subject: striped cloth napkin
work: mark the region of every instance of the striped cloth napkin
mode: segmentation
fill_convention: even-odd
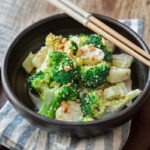
[[[110,132],[104,135],[85,139],[81,139],[61,134],[53,133],[49,133],[33,126],[22,117],[13,107],[8,101],[0,111],[0,143],[6,147],[12,150],[118,150],[122,148],[126,141],[128,137],[130,130],[130,121],[126,123],[121,126],[116,128]],[[24,27],[39,19],[38,14],[42,14],[46,7],[47,3],[40,0],[32,0],[28,1],[24,0],[1,0],[0,3],[0,67],[2,62],[4,55],[7,49],[14,38]],[[121,21],[130,27],[141,36],[143,35],[144,26],[143,24],[143,20],[135,19],[126,19]],[[29,23],[25,22],[25,19],[29,21],[29,16],[32,21]],[[32,12],[40,7],[40,11]],[[23,18],[19,18],[20,15]]]
[[[117,150],[122,149],[128,137],[130,130],[130,121],[126,123],[121,126],[116,128],[110,132],[104,135],[85,139],[80,139],[78,138],[56,133],[49,133],[33,126],[29,123],[19,114],[18,113],[8,101],[0,111],[0,143],[6,147],[10,149],[21,150]],[[141,20],[135,19],[129,20],[125,19],[120,21],[122,22],[129,26],[142,36],[144,27],[143,26],[143,21]]]

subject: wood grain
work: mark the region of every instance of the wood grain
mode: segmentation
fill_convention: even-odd
[[[137,18],[142,19],[145,21],[145,25],[144,38],[145,42],[149,45],[150,48],[150,12],[150,0],[142,0],[144,1],[138,0],[123,0],[125,1],[119,0],[71,0],[73,1],[78,5],[88,11],[91,12],[99,13],[104,15],[118,19],[129,18],[129,19],[133,18]],[[33,15],[33,13],[28,16],[24,16],[20,17],[21,20],[24,27],[42,18],[56,14],[62,12],[50,4],[45,0],[37,0],[36,4],[34,0],[29,1],[31,2],[32,9],[35,13]]]
[[[129,18],[129,19],[134,18],[139,18],[144,20],[145,22],[145,26],[144,39],[146,42],[146,43],[150,44],[150,7],[150,0],[142,0],[144,1],[138,0],[123,0],[125,1],[119,0],[92,0],[81,0],[83,1],[78,0],[76,1],[79,6],[81,6],[88,11],[99,13],[104,15],[118,19]]]

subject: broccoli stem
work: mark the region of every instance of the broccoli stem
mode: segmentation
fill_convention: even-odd
[[[41,107],[38,113],[41,115],[46,117],[47,116],[47,112],[48,112],[50,106],[48,105],[44,102],[43,102]]]
[[[108,101],[108,103],[107,107],[106,112],[113,112],[122,110],[123,108],[124,107],[136,97],[141,93],[141,90],[137,89],[132,91],[131,91],[127,93],[125,98],[123,99],[116,100]]]
[[[57,109],[60,105],[62,101],[71,100],[75,100],[78,96],[78,88],[76,84],[73,85],[73,84],[69,86],[68,85],[64,85],[58,89],[54,99],[53,100],[48,111],[47,116],[49,118],[53,118],[55,117],[55,113]]]
[[[52,101],[52,102],[47,114],[47,117],[50,118],[54,118],[55,117],[55,113],[57,109],[60,105],[63,100],[64,99],[56,98]]]
[[[42,105],[38,113],[41,115],[45,116],[46,117],[51,104],[52,103],[55,96],[55,92],[58,88],[58,85],[56,86],[51,89],[49,89],[49,88],[44,90],[44,91],[40,96],[42,100]]]

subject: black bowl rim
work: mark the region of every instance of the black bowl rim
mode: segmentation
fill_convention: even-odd
[[[1,76],[2,80],[2,84],[8,98],[11,103],[19,108],[25,113],[29,113],[32,117],[37,118],[45,122],[54,124],[55,125],[59,125],[63,126],[68,125],[77,126],[92,125],[102,123],[110,122],[124,115],[128,112],[132,110],[141,100],[142,96],[144,98],[148,92],[148,91],[150,88],[150,69],[149,67],[148,79],[144,89],[142,93],[136,99],[132,105],[114,115],[104,118],[101,119],[88,122],[69,122],[52,119],[41,116],[35,112],[24,106],[18,99],[13,92],[10,85],[8,81],[7,72],[7,62],[13,48],[22,37],[27,33],[38,26],[48,21],[55,19],[57,19],[69,17],[68,15],[64,14],[57,14],[43,19],[31,25],[22,31],[14,40],[6,53],[2,66]],[[103,15],[97,14],[94,13],[95,16],[100,17],[100,19],[103,19],[112,23],[116,24],[127,31],[135,37],[142,46],[143,46],[145,51],[149,53],[149,50],[147,46],[140,36],[134,31],[130,28],[124,24],[115,19]]]

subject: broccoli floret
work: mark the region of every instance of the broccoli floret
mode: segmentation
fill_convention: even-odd
[[[79,34],[78,37],[79,37],[81,42],[82,42],[82,46],[85,45],[89,38],[89,35],[87,34]]]
[[[71,41],[71,48],[73,55],[76,55],[76,53],[78,49],[78,48],[77,44],[73,41]]]
[[[76,84],[72,84],[70,85],[64,85],[59,88],[55,93],[55,96],[50,106],[50,108],[47,115],[48,118],[53,118],[55,117],[55,113],[57,109],[60,105],[62,101],[71,100],[71,101],[76,99],[79,95],[79,88]]]
[[[105,60],[109,62],[112,62],[112,53],[107,50],[106,49],[102,42],[102,36],[97,34],[92,34],[89,36],[89,40],[88,38],[87,44],[92,44],[96,47],[102,50],[104,53],[105,54],[104,59]]]
[[[131,91],[126,94],[124,98],[117,100],[108,100],[104,99],[103,95],[103,91],[101,90],[92,90],[87,93],[84,94],[80,101],[81,103],[81,109],[84,115],[83,121],[85,122],[90,120],[91,122],[91,118],[97,119],[98,118],[109,115],[110,113],[114,112],[114,113],[121,110],[126,106],[136,97],[141,93],[141,90],[137,89],[132,91]]]
[[[103,51],[105,56],[104,55],[104,60],[109,61],[107,62],[112,62],[113,58],[112,57],[112,53],[107,50],[105,48],[101,50]]]
[[[81,67],[80,73],[81,77],[81,81],[82,80],[85,87],[88,88],[95,88],[105,83],[108,75],[109,75],[110,67],[107,62],[104,61],[94,66],[85,66]]]
[[[27,79],[28,85],[31,90],[31,92],[39,96],[41,100],[42,104],[40,110],[39,109],[39,114],[44,115],[42,116],[46,116],[47,113],[49,109],[51,103],[54,97],[55,90],[59,87],[59,84],[57,83],[54,84],[54,86],[51,86],[53,82],[52,81],[51,75],[50,75],[48,71],[43,72],[41,71],[37,73],[32,76],[31,76]]]
[[[57,66],[62,60],[64,56],[65,55],[61,52],[58,51],[54,51],[50,53],[49,58],[49,62],[50,66]]]
[[[75,65],[73,61],[65,54],[62,54],[61,52],[57,52],[57,57],[58,55],[58,53],[61,53],[60,56],[61,54],[60,59],[56,59],[56,61],[53,61],[53,64],[58,64],[53,66],[52,67],[52,71],[53,77],[55,81],[62,84],[66,84],[70,82],[73,82],[74,78],[75,80],[78,75],[78,69]],[[52,52],[55,53],[56,53],[56,51]]]
[[[39,94],[38,95],[44,91],[42,90],[46,88],[44,87],[48,87],[48,85],[50,82],[50,75],[46,73],[44,73],[41,71],[31,76],[27,79],[27,81],[29,88],[31,91],[32,92],[35,94]]]
[[[69,56],[71,52],[72,55],[76,55],[76,53],[78,49],[78,48],[77,44],[73,41],[67,41],[64,46],[64,52],[68,54]]]
[[[102,49],[104,49],[104,46],[102,42],[102,36],[97,34],[91,34],[89,37],[88,42],[87,40],[87,44],[92,44],[96,47]]]
[[[100,90],[98,91],[94,90],[90,90],[89,93],[85,93],[81,99],[80,101],[81,103],[81,109],[84,115],[84,117],[89,118],[93,118],[95,119],[99,117],[104,113],[105,109],[102,107],[101,107],[103,103],[100,99],[101,99],[102,91]]]
[[[76,43],[76,44],[78,48],[78,49],[86,44],[89,38],[89,35],[87,34],[80,34],[78,35],[70,35],[68,38],[68,40],[73,42]]]

